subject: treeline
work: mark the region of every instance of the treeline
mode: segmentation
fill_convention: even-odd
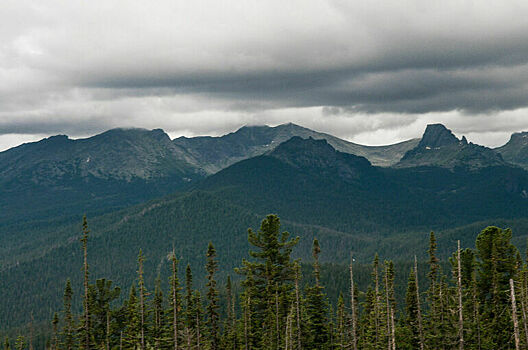
[[[302,287],[300,262],[290,257],[300,237],[291,238],[287,232],[281,232],[279,217],[268,215],[257,232],[248,230],[248,240],[252,248],[235,272],[240,283],[236,287],[229,276],[223,288],[217,285],[216,276],[219,270],[215,247],[209,242],[205,256],[206,285],[196,289],[190,265],[186,265],[184,282],[178,279],[179,264],[175,254],[170,254],[170,279],[163,283],[159,277],[154,286],[147,286],[144,277],[144,255],[139,251],[137,263],[137,282],[132,286],[123,302],[119,304],[121,289],[105,278],[91,282],[88,258],[89,231],[87,221],[83,220],[82,250],[83,254],[83,312],[76,316],[72,310],[73,290],[70,281],[66,283],[63,297],[64,305],[61,311],[54,314],[46,347],[55,350],[90,349],[204,349],[231,349],[235,350],[280,349],[290,350],[307,349],[524,349],[528,348],[528,267],[511,241],[512,231],[493,227],[486,228],[477,237],[474,249],[457,249],[449,260],[450,271],[444,271],[437,255],[436,237],[432,232],[430,237],[427,281],[422,281],[423,271],[419,271],[416,259],[409,275],[404,305],[397,305],[395,291],[395,269],[392,261],[380,261],[377,255],[373,259],[370,286],[361,292],[354,277],[354,260],[351,256],[348,274],[348,284],[335,301],[330,301],[321,282],[320,247],[318,240],[314,238],[312,250],[312,282]],[[4,349],[34,349],[32,333],[5,340]]]

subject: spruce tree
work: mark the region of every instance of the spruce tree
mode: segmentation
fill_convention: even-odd
[[[259,232],[255,232],[251,229],[248,230],[248,242],[257,250],[250,250],[250,255],[253,259],[252,261],[244,259],[242,267],[235,270],[246,277],[242,284],[247,290],[246,300],[250,300],[251,320],[249,327],[253,330],[251,336],[252,347],[269,344],[270,340],[275,343],[275,325],[273,308],[277,291],[279,302],[279,329],[282,327],[289,311],[290,295],[293,288],[294,274],[294,266],[290,256],[292,249],[298,242],[300,238],[289,239],[289,233],[285,232],[280,233],[280,219],[275,215],[269,215],[262,222]],[[246,288],[251,284],[251,288]],[[263,335],[268,333],[268,337]]]
[[[82,231],[82,238],[79,240],[82,242],[83,258],[83,269],[84,275],[83,284],[84,288],[83,307],[83,313],[82,324],[79,330],[81,348],[85,350],[89,350],[91,347],[91,328],[90,321],[91,317],[89,305],[90,305],[89,286],[89,272],[87,256],[87,248],[88,236],[89,232],[86,216],[83,216]]]
[[[216,287],[216,281],[214,277],[215,274],[218,270],[218,264],[216,260],[216,251],[212,243],[210,241],[206,252],[207,262],[205,268],[207,272],[207,282],[206,286],[208,290],[206,295],[208,300],[207,311],[208,316],[207,323],[209,333],[210,347],[211,350],[217,350],[219,347],[218,320],[219,316],[218,312],[219,304],[218,291]]]
[[[487,227],[478,236],[476,240],[476,249],[478,258],[477,269],[479,297],[482,308],[482,319],[487,320],[482,329],[482,346],[486,349],[508,346],[513,346],[512,340],[513,328],[510,313],[504,311],[510,308],[508,292],[509,288],[509,279],[515,279],[518,268],[521,264],[518,257],[518,251],[510,242],[512,234],[510,229],[503,230],[497,227]]]
[[[307,331],[306,348],[321,349],[329,348],[330,344],[330,330],[328,327],[328,305],[325,299],[323,288],[320,284],[320,278],[319,255],[321,251],[319,243],[317,239],[314,239],[313,244],[312,253],[314,260],[313,266],[315,285],[311,286],[306,289],[306,296],[305,307],[307,318]]]
[[[138,277],[139,299],[140,326],[140,349],[145,350],[146,345],[145,340],[145,327],[146,329],[145,322],[146,313],[145,306],[145,300],[147,292],[146,292],[144,280],[144,273],[143,268],[144,258],[141,248],[138,257]]]
[[[65,350],[72,350],[74,345],[74,330],[72,310],[71,311],[72,305],[73,291],[71,285],[70,279],[67,279],[63,298],[64,312],[64,326],[62,334],[63,336],[64,342],[63,346]]]
[[[181,330],[180,326],[180,322],[181,298],[180,294],[181,288],[179,284],[178,273],[178,261],[174,252],[174,250],[171,255],[171,266],[170,289],[170,311],[171,337],[173,346],[173,350],[178,350],[180,347],[179,337],[179,333]]]
[[[58,330],[59,318],[57,313],[55,311],[52,321],[52,339],[51,346],[53,350],[57,350],[59,345],[58,344]]]

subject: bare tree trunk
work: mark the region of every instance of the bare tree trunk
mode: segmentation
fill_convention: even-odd
[[[462,293],[461,270],[461,259],[460,244],[460,240],[458,240],[457,259],[458,260],[457,267],[457,288],[458,292],[459,324],[459,349],[462,350],[464,349],[463,325],[463,316]]]
[[[417,305],[417,310],[418,324],[419,332],[420,346],[420,350],[424,350],[424,337],[423,330],[422,317],[420,303],[420,299],[419,286],[418,277],[417,260],[416,255],[414,260],[415,278],[416,289]]]
[[[357,319],[355,301],[355,290],[353,274],[353,263],[354,259],[351,253],[351,260],[349,269],[350,271],[350,288],[351,306],[352,328],[352,350],[357,350]]]
[[[522,275],[521,294],[521,306],[523,318],[523,322],[524,330],[526,341],[526,347],[528,347],[528,323],[526,306],[527,300],[527,287],[526,283],[527,279],[526,271],[522,271]]]
[[[120,350],[123,350],[123,341],[122,330],[120,333]]]
[[[509,279],[510,285],[511,296],[512,310],[512,318],[514,326],[515,346],[516,350],[520,350],[520,340],[518,323],[517,316],[517,311],[516,304],[514,287],[514,283],[513,279]]]

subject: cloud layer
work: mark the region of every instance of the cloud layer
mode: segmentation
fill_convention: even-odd
[[[386,1],[382,3],[359,1],[182,1],[178,0],[97,2],[53,0],[43,2],[24,0],[8,0],[2,3],[0,41],[0,136],[0,149],[12,144],[14,140],[58,133],[80,136],[92,134],[116,126],[162,127],[173,135],[222,134],[244,124],[275,124],[292,121],[355,140],[379,144],[419,135],[427,122],[446,122],[454,131],[495,144],[502,142],[511,131],[528,129],[528,20],[528,3],[524,1]]]

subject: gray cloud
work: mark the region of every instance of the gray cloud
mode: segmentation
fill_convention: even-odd
[[[513,128],[528,129],[528,118],[522,117],[528,105],[528,3],[524,1],[384,1],[383,5],[361,1],[204,1],[161,0],[156,2],[111,0],[105,2],[8,0],[2,4],[0,42],[0,135],[46,135],[56,133],[84,136],[116,126],[162,127],[173,135],[222,134],[245,124],[277,123],[292,121],[355,140],[378,143],[419,136],[426,121],[448,121],[453,130],[468,133],[476,139],[500,143]],[[21,138],[9,136],[3,139],[16,140]]]

